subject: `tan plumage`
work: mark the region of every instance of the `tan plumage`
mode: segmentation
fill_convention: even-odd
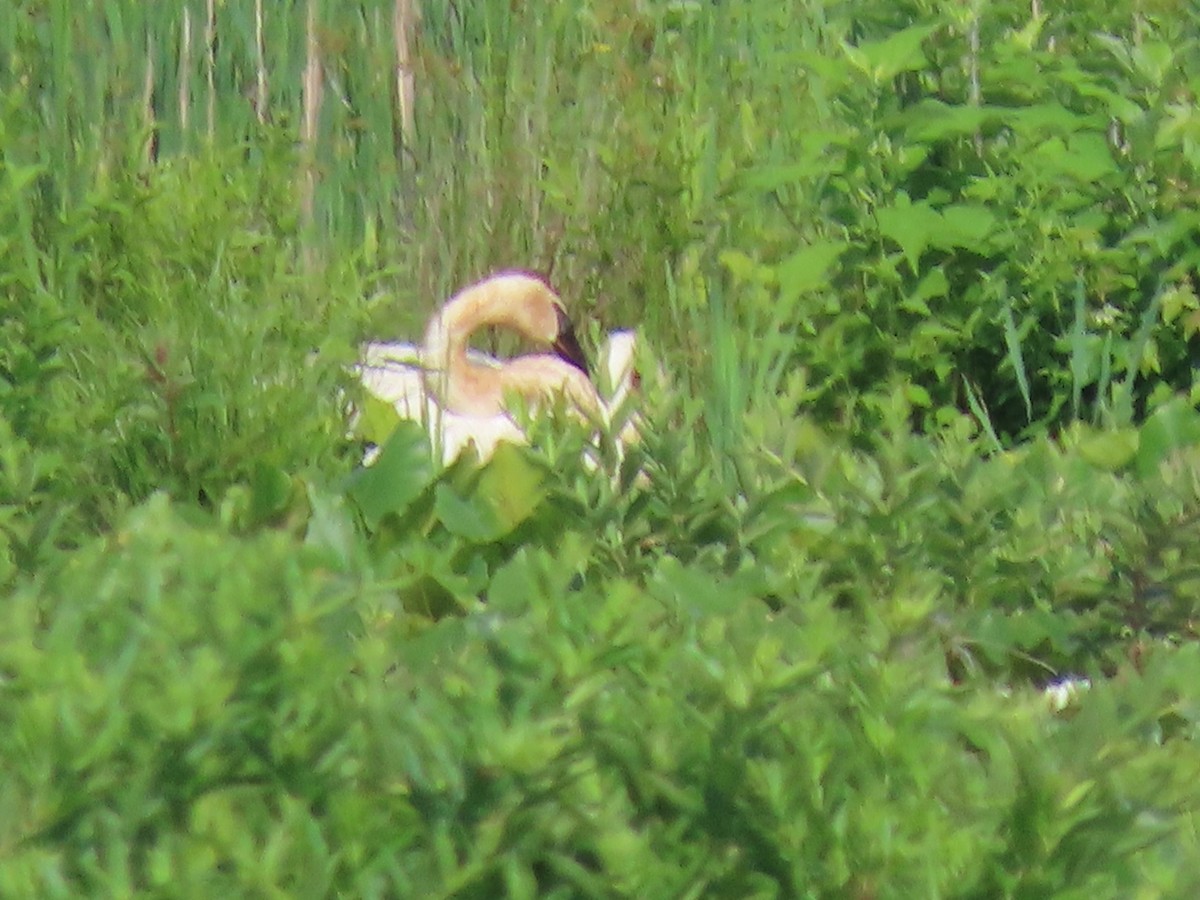
[[[444,462],[448,465],[473,443],[481,459],[488,459],[500,442],[525,442],[524,432],[512,417],[508,403],[517,398],[530,408],[562,398],[568,409],[595,426],[608,425],[614,406],[603,401],[586,373],[587,366],[561,301],[543,281],[522,273],[501,273],[462,290],[431,318],[421,350],[409,344],[368,343],[357,371],[367,391],[393,405],[401,416],[425,423]],[[539,352],[501,361],[467,347],[470,335],[484,324],[510,328],[537,344],[553,348],[557,355]],[[627,369],[609,377],[617,398],[626,396],[632,373],[632,332],[617,332],[604,355],[609,370],[615,358]]]

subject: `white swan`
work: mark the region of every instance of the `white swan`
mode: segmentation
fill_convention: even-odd
[[[435,450],[447,466],[473,443],[481,461],[489,458],[501,442],[524,443],[525,435],[504,404],[514,395],[532,405],[562,396],[574,412],[598,425],[609,426],[619,400],[628,396],[633,375],[634,338],[632,332],[615,332],[604,351],[605,370],[614,395],[606,404],[587,377],[585,361],[562,303],[543,281],[520,273],[503,273],[473,285],[454,296],[428,324],[423,349],[402,343],[374,343],[366,345],[357,372],[367,392],[392,405],[400,416],[422,422],[431,434]],[[500,361],[466,346],[471,332],[486,324],[505,325],[539,343],[553,347],[559,355],[533,354]],[[625,438],[631,423],[626,423],[617,442]]]

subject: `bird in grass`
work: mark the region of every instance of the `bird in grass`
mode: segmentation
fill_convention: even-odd
[[[589,367],[562,301],[542,279],[521,272],[505,272],[471,285],[453,296],[429,321],[421,348],[407,343],[368,343],[356,370],[368,393],[392,405],[400,417],[422,422],[445,465],[452,463],[472,444],[481,460],[488,460],[500,442],[524,443],[525,433],[512,414],[510,403],[515,399],[530,408],[559,401],[580,418],[597,425],[610,426],[618,395],[624,402],[633,376],[633,332],[616,332],[604,349],[605,368],[614,394],[606,403],[589,377]],[[553,353],[540,352],[500,360],[469,347],[471,333],[487,325],[507,328]]]

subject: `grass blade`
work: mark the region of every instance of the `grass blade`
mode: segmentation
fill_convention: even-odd
[[[1078,421],[1082,400],[1082,392],[1088,372],[1086,343],[1087,335],[1085,319],[1086,315],[1084,290],[1082,279],[1077,279],[1074,300],[1074,315],[1070,337],[1070,370],[1072,378],[1072,418]]]
[[[1014,320],[1011,301],[1005,303],[1004,312],[1004,334],[1009,363],[1013,368],[1025,406],[1027,415],[1027,421],[1032,422],[1033,417],[1031,396],[1027,374],[1021,346],[1020,337]]]

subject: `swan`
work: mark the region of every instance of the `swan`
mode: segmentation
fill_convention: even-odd
[[[429,321],[422,349],[406,343],[370,343],[364,347],[357,373],[367,392],[392,405],[400,416],[424,423],[444,464],[449,465],[472,443],[482,461],[488,459],[500,442],[524,443],[526,435],[507,409],[506,400],[514,395],[533,405],[562,396],[582,419],[610,426],[618,393],[622,399],[629,394],[634,342],[632,332],[616,332],[604,349],[605,371],[613,388],[613,400],[605,403],[588,377],[586,360],[561,301],[543,281],[525,273],[510,272],[490,277],[459,292]],[[506,326],[555,351],[556,355],[538,353],[501,361],[466,346],[471,333],[485,324]]]
[[[390,404],[402,418],[421,422],[431,434],[435,451],[447,467],[473,444],[481,461],[487,461],[501,442],[525,443],[526,433],[507,410],[491,416],[464,415],[441,407],[425,390],[421,349],[411,344],[378,342],[366,345],[358,373],[366,389],[374,396]],[[639,376],[634,366],[635,334],[629,330],[610,333],[600,354],[605,381],[604,393],[596,402],[605,429],[616,429],[618,461],[623,457],[622,448],[638,440],[638,415],[628,412],[631,393],[637,389]],[[466,352],[472,364],[497,371],[502,362],[473,348]],[[370,463],[378,451],[375,447],[367,453],[365,462]],[[557,374],[557,367],[550,361],[550,375]]]

